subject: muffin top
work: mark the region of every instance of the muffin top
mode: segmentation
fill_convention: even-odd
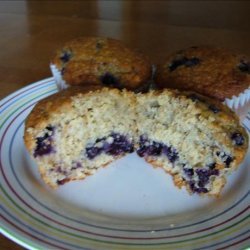
[[[194,46],[177,52],[168,57],[162,65],[160,65],[156,75],[156,84],[161,88],[174,88],[184,90],[191,90],[210,97],[223,101],[227,98],[230,98],[235,95],[238,95],[245,90],[250,87],[250,58],[244,55],[236,54],[224,49],[208,46],[202,46],[198,47]]]
[[[51,63],[56,65],[57,69],[61,71],[63,79],[65,80],[68,85],[84,85],[93,84],[105,86],[121,88],[136,89],[146,83],[151,77],[151,66],[148,59],[140,53],[125,46],[121,41],[109,38],[93,37],[80,37],[65,44],[62,49],[58,50]]]

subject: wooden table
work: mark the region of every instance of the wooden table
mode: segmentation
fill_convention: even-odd
[[[48,65],[54,51],[65,42],[75,37],[95,35],[100,36],[107,36],[120,39],[130,46],[138,48],[149,56],[153,63],[159,63],[169,53],[189,46],[203,44],[211,44],[227,48],[250,55],[250,1],[123,1],[84,0],[80,1],[0,1],[0,99],[20,88],[38,80],[51,76]],[[0,240],[0,249],[17,250],[24,249],[1,235]]]

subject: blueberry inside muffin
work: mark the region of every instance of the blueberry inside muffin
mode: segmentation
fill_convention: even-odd
[[[138,156],[145,158],[147,162],[164,169],[173,176],[175,184],[179,187],[185,186],[190,193],[206,194],[218,196],[226,182],[226,176],[238,167],[239,163],[243,160],[245,154],[248,146],[247,135],[244,129],[240,126],[234,113],[217,101],[208,98],[192,92],[182,92],[166,90],[153,92],[137,96],[137,122],[139,138],[139,145],[137,151]]]

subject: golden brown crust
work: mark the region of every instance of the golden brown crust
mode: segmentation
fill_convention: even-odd
[[[215,98],[221,101],[225,100],[225,98],[230,98],[234,95],[238,95],[248,88],[250,87],[250,73],[245,70],[240,70],[240,66],[242,62],[250,64],[250,59],[243,55],[234,54],[224,49],[217,48],[206,46],[202,46],[200,47],[192,47],[173,54],[165,60],[164,64],[160,65],[156,74],[156,82],[159,87],[164,88],[171,88],[183,90],[191,90],[210,97]],[[183,58],[191,59],[195,58],[199,60],[199,62],[196,61],[193,66],[178,65],[177,60],[183,60]],[[176,67],[171,67],[174,62]]]
[[[149,80],[151,76],[151,65],[147,57],[138,52],[127,47],[120,41],[111,38],[91,37],[81,37],[65,44],[65,46],[60,50],[56,54],[52,61],[59,70],[63,70],[63,79],[70,85],[80,85],[95,84],[103,86],[110,86],[122,88],[135,89],[145,84],[145,82]],[[70,55],[70,59],[65,63],[61,58],[65,52]],[[108,79],[112,83],[103,83],[103,77],[108,74],[108,78],[113,77],[113,79]]]

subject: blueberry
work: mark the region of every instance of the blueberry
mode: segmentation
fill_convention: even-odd
[[[195,192],[200,193],[207,193],[208,191],[208,189],[203,187],[198,187],[200,188],[195,188]]]
[[[72,57],[72,53],[68,51],[64,51],[60,57],[60,59],[63,63],[67,63],[71,58]]]
[[[111,144],[109,148],[105,153],[109,155],[117,156],[123,152],[123,150],[121,148],[117,147],[113,144],[112,145]]]
[[[154,142],[153,143],[153,144],[149,146],[148,147],[147,151],[148,155],[158,156],[161,155],[162,151],[162,145],[160,143]]]
[[[199,187],[204,187],[208,182],[211,175],[215,175],[218,176],[219,174],[219,170],[215,169],[196,169],[195,171],[198,176],[199,179],[198,184]]]
[[[198,169],[195,171],[198,176],[199,180],[198,185],[200,187],[204,187],[206,183],[207,184],[208,183],[210,175],[209,174],[207,170],[203,169]]]
[[[246,62],[243,60],[241,60],[240,64],[238,66],[239,70],[242,72],[250,74],[250,62]]]
[[[163,152],[167,157],[171,163],[175,162],[178,158],[178,154],[174,148],[166,146],[163,147]]]
[[[194,174],[194,170],[193,169],[185,168],[183,169],[185,174],[191,179]]]
[[[209,172],[210,175],[213,175],[218,176],[219,174],[219,170],[217,169],[210,169]]]
[[[87,149],[86,147],[86,152],[87,156],[89,159],[93,159],[100,154],[101,154],[102,151],[101,148],[95,147],[88,147]]]
[[[113,144],[110,144],[106,141],[105,140],[102,148],[102,149],[104,152],[108,152],[110,149],[112,145]]]
[[[177,59],[172,61],[169,65],[168,67],[170,72],[174,71],[174,70],[180,66],[184,65],[185,63],[185,58],[180,58],[182,59]]]
[[[122,152],[126,152],[131,153],[134,151],[134,147],[132,143],[127,140],[126,136],[117,134],[113,134],[111,135],[114,139],[114,140],[112,144],[113,146],[114,147],[118,149]]]
[[[52,138],[54,134],[54,127],[50,126],[46,127],[46,130],[51,131],[51,133],[47,132],[41,137],[37,137],[36,140],[36,147],[34,151],[34,157],[41,156],[54,152],[54,149],[52,145]]]
[[[105,148],[106,146],[105,152],[106,154],[115,155],[115,156],[126,152],[127,153],[132,153],[134,150],[133,144],[129,142],[125,136],[117,134],[113,134],[110,136],[114,138],[113,143],[108,146],[106,144]]]
[[[191,190],[195,193],[207,193],[208,191],[208,189],[203,187],[197,187],[195,186],[195,182],[194,181],[190,181],[189,184]]]
[[[151,142],[148,140],[146,136],[140,136],[139,147],[138,151],[137,149],[137,153],[140,157],[147,156],[159,156],[163,154],[165,154],[169,160],[169,161],[173,163],[174,162],[178,159],[178,154],[174,148],[170,147],[167,146],[161,143],[153,141]]]
[[[211,104],[211,106],[210,104],[208,108],[212,111],[214,112],[212,113],[216,113],[220,112],[220,109],[214,105]]]
[[[181,58],[173,60],[169,65],[168,67],[170,72],[171,72],[175,70],[180,66],[192,67],[197,65],[200,64],[200,59],[199,59],[195,57],[188,59],[190,58],[185,57],[181,57]]]
[[[231,138],[236,145],[239,146],[243,145],[244,143],[244,138],[241,133],[237,132],[236,132],[232,134],[231,137]]]
[[[226,168],[229,168],[232,161],[234,160],[232,156],[228,155],[224,152],[223,153],[219,152],[216,152],[216,154],[219,158],[220,157],[223,162],[224,163],[225,163]]]
[[[172,61],[168,66],[170,72],[174,71],[174,70],[180,66],[184,65],[185,62],[183,58],[181,59],[177,59]]]
[[[186,60],[185,65],[187,67],[192,67],[197,65],[200,64],[200,59],[193,57],[195,58],[188,59]]]
[[[227,155],[224,161],[225,164],[227,168],[231,166],[230,165],[233,160],[233,158],[232,157]]]
[[[140,146],[138,150],[137,149],[137,154],[141,157],[143,157],[147,155],[147,147],[145,146]]]
[[[121,87],[119,82],[117,78],[112,74],[107,72],[108,73],[106,73],[100,77],[100,79],[103,85],[112,87],[116,87],[120,88]]]
[[[34,157],[40,156],[52,153],[53,151],[54,153],[54,151],[53,147],[49,144],[47,144],[43,142],[37,142],[37,146],[34,153]]]
[[[50,130],[48,131],[54,132],[55,128],[51,126],[48,126],[47,125],[46,130]]]
[[[140,146],[138,150],[137,149],[137,154],[141,157],[148,155],[149,156],[157,156],[161,155],[163,146],[162,144],[154,141],[153,142],[149,142],[147,138],[145,136],[141,136],[140,139],[139,146]]]
[[[129,142],[126,136],[121,135],[116,133],[113,133],[108,136],[108,137],[104,137],[100,138],[95,141],[94,145],[86,148],[86,154],[89,159],[93,159],[94,158],[102,153],[107,153],[105,154],[116,156],[123,153],[131,153],[134,151],[134,147],[133,143]],[[94,146],[96,143],[100,143],[98,142],[103,142],[103,146],[102,147],[98,147]],[[113,142],[109,144],[107,139],[108,138],[111,137],[113,138]]]
[[[188,183],[192,191],[194,191],[195,187],[195,182],[193,181],[189,181]]]
[[[210,168],[207,169],[207,168],[196,169],[195,172],[197,175],[198,179],[197,181],[193,180],[188,181],[190,188],[193,192],[200,193],[207,193],[208,191],[208,189],[204,186],[208,183],[211,176],[218,176],[219,174],[219,170],[212,168],[216,165],[214,164],[209,164]],[[192,169],[188,169],[184,168],[184,173],[190,178],[188,179],[192,179],[194,175],[194,170]]]
[[[198,187],[200,188],[204,188],[205,184],[209,181],[205,182],[203,180],[199,180],[198,183]]]

